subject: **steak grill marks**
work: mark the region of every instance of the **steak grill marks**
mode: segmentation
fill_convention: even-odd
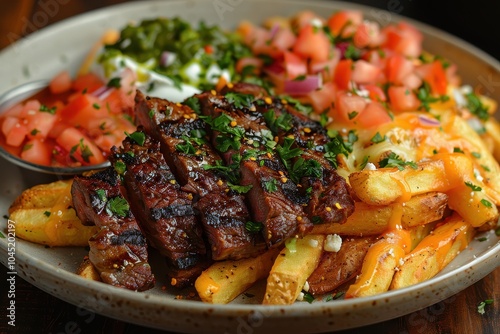
[[[122,172],[132,210],[137,218],[150,244],[167,258],[168,273],[172,285],[182,287],[190,285],[208,264],[206,257],[206,249],[201,228],[197,221],[192,205],[192,195],[181,190],[164,159],[160,151],[159,143],[140,130],[123,141],[121,148],[113,148],[110,159],[116,169]],[[140,138],[139,143],[132,138]]]
[[[129,208],[129,204],[121,194],[120,187],[117,174],[111,167],[88,177],[76,176],[72,186],[73,205],[80,220],[85,224],[94,224],[100,228],[97,234],[89,240],[90,251],[88,257],[99,273],[103,282],[132,290],[144,291],[154,286],[155,280],[148,262],[148,257],[146,240]]]
[[[191,108],[159,99],[146,98],[139,91],[136,96],[136,112],[138,122],[154,137],[160,141],[162,150],[167,162],[185,191],[192,193],[194,197],[194,206],[199,216],[210,247],[211,256],[212,260],[237,259],[254,256],[265,250],[265,246],[260,235],[245,229],[250,217],[243,198],[228,181],[220,171],[206,167],[220,165],[221,158],[208,142],[206,135],[206,125]]]

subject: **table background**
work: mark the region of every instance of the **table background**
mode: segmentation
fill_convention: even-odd
[[[341,332],[342,333],[478,333],[491,334],[500,333],[500,268],[497,268],[487,277],[465,290],[450,298],[430,307],[402,317],[374,325]],[[0,333],[135,333],[147,331],[154,334],[167,332],[148,329],[81,310],[38,289],[20,278],[16,279],[16,328],[8,327],[6,315],[7,295],[6,269],[2,266],[0,306]],[[440,0],[358,0],[353,2],[369,5],[401,14],[430,24],[447,31],[468,41],[500,60],[500,35],[499,12],[500,3],[487,0],[466,1]],[[124,0],[0,0],[0,48],[7,46],[21,36],[26,35],[53,23],[89,10],[124,2]],[[494,304],[486,306],[486,314],[480,315],[477,311],[477,304],[486,299],[494,299]],[[50,14],[47,22],[38,22],[36,14],[42,11]]]

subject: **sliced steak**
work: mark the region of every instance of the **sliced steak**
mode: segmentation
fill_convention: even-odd
[[[205,121],[210,125],[213,145],[221,153],[227,165],[233,165],[237,156],[239,171],[241,175],[240,185],[252,185],[246,196],[247,200],[251,207],[253,220],[263,224],[263,235],[268,247],[278,246],[289,237],[297,234],[302,235],[308,232],[312,226],[302,207],[306,200],[300,193],[295,184],[291,182],[284,167],[273,148],[276,144],[271,132],[267,127],[260,113],[255,113],[247,101],[232,101],[228,98],[210,93],[204,93],[197,96],[200,102],[201,110],[205,117]]]
[[[109,284],[127,289],[143,291],[153,287],[155,280],[148,262],[148,256],[146,240],[139,227],[135,218],[129,208],[129,204],[121,194],[118,176],[112,167],[87,177],[83,176],[75,176],[71,191],[73,200],[73,205],[79,218],[86,224],[94,224],[100,228],[99,232],[89,240],[90,251],[89,258],[100,274],[102,280]]]
[[[166,161],[181,184],[183,190],[190,192],[194,195],[194,207],[199,215],[210,246],[212,260],[237,259],[254,256],[264,251],[265,246],[260,235],[247,229],[246,224],[250,219],[243,197],[233,189],[232,184],[228,183],[227,174],[222,173],[223,168],[221,159],[217,152],[213,149],[206,137],[205,124],[191,108],[159,99],[149,98],[140,93],[136,94],[136,108],[137,118],[152,135],[160,141]],[[218,166],[222,168],[207,168],[207,166]]]
[[[192,206],[193,195],[181,190],[160,151],[159,142],[151,138],[139,128],[138,131],[130,135],[123,142],[120,148],[113,148],[110,158],[115,168],[123,173],[125,183],[132,210],[151,245],[167,258],[168,269],[167,273],[173,286],[184,287],[192,284],[199,275],[209,264],[201,226],[198,222]]]

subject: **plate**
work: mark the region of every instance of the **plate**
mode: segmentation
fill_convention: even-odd
[[[9,237],[6,220],[0,222],[0,230],[7,238],[0,238],[0,259],[5,266],[35,286],[65,301],[107,316],[150,327],[175,331],[212,333],[293,332],[308,333],[347,329],[379,322],[404,315],[446,299],[476,282],[500,265],[500,242],[492,231],[482,234],[487,240],[480,243],[477,239],[438,275],[432,279],[410,287],[365,298],[312,303],[300,302],[290,306],[262,306],[252,296],[261,293],[262,286],[256,286],[251,294],[243,295],[229,305],[211,305],[184,299],[175,299],[176,292],[161,288],[168,285],[159,258],[152,253],[152,264],[159,281],[153,290],[143,293],[128,291],[97,282],[89,281],[73,274],[87,251],[83,248],[49,248]],[[336,10],[350,8],[362,9],[366,16],[384,25],[402,19],[395,14],[372,8],[337,2],[258,0],[190,1],[144,1],[127,3],[78,16],[51,26],[29,36],[0,53],[0,64],[10,64],[0,69],[0,94],[26,82],[50,78],[63,68],[75,71],[90,47],[109,28],[120,28],[130,21],[160,16],[179,16],[193,22],[202,20],[210,24],[217,24],[229,29],[234,27],[242,19],[260,22],[265,17],[276,15],[288,16],[306,8],[325,16]],[[483,91],[500,102],[500,90],[496,88],[500,79],[500,64],[485,53],[455,37],[426,25],[404,18],[419,28],[425,35],[424,49],[443,55],[458,65],[463,81],[475,86],[482,86]],[[10,203],[24,188],[47,181],[46,177],[19,168],[2,159],[0,165],[2,187],[0,191],[0,213],[6,214]],[[15,256],[9,258],[8,248],[14,248]]]

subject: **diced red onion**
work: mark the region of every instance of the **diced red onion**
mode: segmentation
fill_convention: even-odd
[[[430,118],[426,116],[420,115],[419,118],[420,123],[425,126],[439,127],[441,124],[439,121],[433,118]]]
[[[277,33],[280,29],[280,28],[279,24],[275,23],[277,24],[274,24],[270,30],[270,38],[271,40],[275,37]]]
[[[161,54],[160,59],[160,65],[164,67],[168,67],[169,66],[174,62],[176,55],[175,53],[167,51],[163,51]]]
[[[284,92],[291,95],[303,95],[311,92],[321,87],[322,82],[321,81],[321,75],[308,75],[302,80],[286,80],[284,83]]]
[[[109,87],[105,85],[100,87],[91,93],[93,94],[92,95],[100,99],[104,99],[109,96],[113,88],[114,87]]]

